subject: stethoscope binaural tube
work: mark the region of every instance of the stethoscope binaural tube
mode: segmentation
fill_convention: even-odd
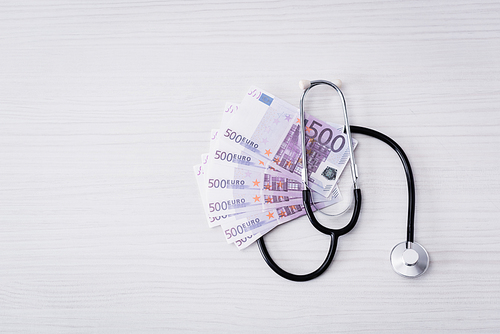
[[[350,159],[351,175],[354,189],[357,189],[357,182],[358,176],[353,149],[351,132],[348,119],[347,108],[343,93],[337,85],[329,81],[323,80],[318,80],[310,82],[302,79],[298,85],[304,90],[300,102],[300,127],[302,150],[302,181],[304,185],[304,189],[309,189],[308,170],[307,161],[306,144],[307,140],[306,135],[306,127],[304,107],[304,100],[307,93],[314,87],[320,85],[326,85],[331,87],[338,93],[342,106],[344,121],[344,130],[346,133],[348,145]],[[336,84],[340,85],[340,81]]]
[[[309,82],[301,80],[300,85],[304,90],[303,94],[300,101],[300,120],[302,147],[302,179],[304,186],[302,195],[304,208],[309,219],[312,225],[319,231],[330,236],[331,240],[329,249],[326,257],[323,263],[314,271],[308,274],[300,275],[293,274],[286,271],[279,267],[271,257],[269,253],[262,237],[257,241],[262,255],[267,264],[279,275],[287,279],[294,281],[307,281],[315,278],[322,274],[328,267],[332,261],[337,247],[338,237],[347,233],[353,229],[358,220],[361,207],[361,191],[357,186],[357,170],[353,152],[351,132],[348,120],[347,109],[345,99],[342,92],[338,86],[329,81],[321,80]],[[319,223],[314,214],[311,204],[312,198],[308,183],[308,175],[306,145],[305,124],[304,99],[307,93],[311,88],[323,84],[332,87],[339,95],[342,105],[344,117],[344,129],[346,132],[350,157],[351,175],[353,183],[354,201],[354,209],[351,219],[347,225],[339,229],[330,229]]]

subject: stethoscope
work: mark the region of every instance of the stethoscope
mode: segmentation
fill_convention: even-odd
[[[378,139],[384,142],[394,149],[401,159],[405,171],[408,188],[408,205],[407,236],[406,241],[397,244],[391,251],[390,259],[394,270],[403,277],[418,277],[426,271],[429,265],[429,256],[426,250],[419,244],[414,241],[415,192],[415,185],[412,170],[408,159],[402,148],[393,140],[387,136],[375,130],[359,126],[350,126],[349,124],[346,104],[344,96],[339,87],[341,82],[334,83],[324,80],[311,81],[301,80],[299,84],[303,91],[300,103],[300,118],[302,149],[302,159],[303,163],[302,174],[303,189],[302,193],[304,209],[312,225],[320,232],[330,236],[330,244],[327,256],[321,265],[315,270],[307,274],[298,275],[286,271],[279,267],[269,254],[263,236],[258,241],[259,249],[264,259],[271,269],[284,278],[294,281],[307,281],[315,278],[324,273],[331,263],[335,254],[339,237],[351,231],[358,221],[362,200],[361,191],[357,186],[358,172],[354,157],[351,132],[367,135]],[[306,137],[304,103],[304,98],[310,89],[319,85],[327,85],[333,88],[339,95],[342,106],[344,118],[344,131],[347,137],[350,160],[350,167],[353,186],[354,204],[352,216],[348,224],[338,229],[327,228],[316,219],[311,203],[311,194],[309,186],[306,151]]]

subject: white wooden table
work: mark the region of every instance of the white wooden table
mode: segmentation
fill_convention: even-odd
[[[159,1],[60,1],[5,1],[0,4],[0,332],[5,333],[338,333],[448,333],[465,332],[498,333],[500,329],[500,181],[498,174],[500,159],[500,4],[496,1],[348,1],[177,2]],[[208,229],[192,170],[208,147],[209,130],[218,126],[225,101],[239,102],[251,84],[258,86],[297,106],[300,95],[298,79],[342,79],[352,123],[375,128],[394,138],[406,150],[413,165],[417,188],[416,240],[428,249],[432,263],[426,275],[412,281],[394,274],[388,258],[391,248],[405,239],[406,189],[404,174],[396,155],[385,145],[361,135],[356,153],[364,202],[359,224],[351,233],[341,238],[335,261],[325,274],[309,283],[291,283],[275,275],[262,260],[256,244],[241,252],[225,243],[220,228]],[[302,274],[315,268],[324,257],[329,238],[317,233],[304,218],[272,231],[266,241],[275,259],[286,269]],[[318,90],[314,115],[331,121],[342,119],[323,106],[337,106],[338,101]]]

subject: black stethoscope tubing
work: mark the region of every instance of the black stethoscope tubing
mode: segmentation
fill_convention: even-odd
[[[312,225],[319,231],[330,236],[330,246],[326,257],[323,263],[315,270],[307,274],[298,275],[286,271],[279,267],[268,252],[263,236],[257,241],[261,254],[266,262],[273,271],[284,278],[294,281],[307,281],[316,278],[326,270],[333,260],[336,250],[339,236],[347,233],[353,229],[359,217],[361,206],[361,190],[358,188],[354,188],[354,199],[355,203],[351,219],[347,225],[340,229],[331,229],[324,226],[318,222],[313,213],[311,206],[311,195],[309,189],[303,190],[303,201],[304,207]],[[407,243],[413,243],[414,239],[415,194],[415,185],[411,166],[406,154],[403,150],[396,142],[386,135],[375,130],[359,126],[349,126],[352,133],[364,134],[378,139],[384,142],[396,151],[402,162],[406,176],[408,188],[408,208],[407,231]]]

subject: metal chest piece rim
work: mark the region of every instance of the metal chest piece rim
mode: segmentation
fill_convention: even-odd
[[[424,274],[429,265],[429,256],[424,247],[417,243],[404,241],[398,244],[392,249],[390,257],[391,263],[395,272],[404,277],[414,278]]]

